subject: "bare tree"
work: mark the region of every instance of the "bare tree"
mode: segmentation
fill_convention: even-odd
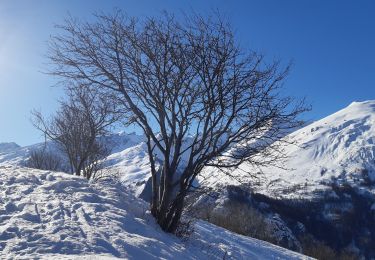
[[[61,165],[60,158],[59,158],[55,155],[49,151],[47,151],[46,147],[41,148],[43,149],[38,149],[30,151],[30,156],[26,163],[26,166],[32,168],[40,169],[45,170],[57,171],[61,169]]]
[[[228,168],[235,167],[246,161],[256,166],[274,164],[283,157],[282,142],[276,142],[289,130],[302,124],[295,118],[306,109],[303,102],[295,102],[289,97],[280,96],[279,90],[290,68],[282,69],[278,61],[267,66],[262,56],[254,52],[244,50],[236,44],[231,27],[218,16],[206,18],[196,15],[183,19],[182,23],[171,15],[165,14],[158,18],[149,18],[142,21],[128,17],[119,10],[112,15],[96,15],[97,20],[93,22],[81,22],[70,18],[60,28],[62,33],[52,38],[49,55],[51,62],[55,65],[50,73],[68,80],[79,81],[96,90],[117,100],[124,115],[130,122],[139,126],[146,134],[152,181],[152,195],[151,210],[162,229],[168,232],[174,232],[180,220],[184,204],[184,200],[196,177],[206,165]],[[156,162],[156,153],[160,154],[162,164],[160,169]]]
[[[100,142],[98,138],[106,134],[108,129],[118,118],[112,108],[114,104],[102,97],[98,92],[92,91],[82,85],[76,88],[72,87],[68,87],[68,101],[61,102],[60,108],[54,116],[48,120],[44,118],[40,112],[36,111],[33,112],[33,124],[40,130],[50,139],[57,143],[67,157],[70,165],[70,172],[78,176],[82,175],[88,179],[97,171],[101,168],[101,161],[109,154],[110,150],[104,142]]]

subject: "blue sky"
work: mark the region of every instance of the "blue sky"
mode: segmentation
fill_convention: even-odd
[[[33,108],[40,109],[47,114],[53,112],[57,107],[57,99],[64,94],[61,90],[52,86],[56,79],[42,73],[46,68],[46,46],[50,35],[56,33],[53,25],[61,23],[68,13],[89,20],[92,13],[99,10],[109,11],[118,6],[132,16],[143,16],[156,15],[163,10],[173,12],[194,11],[206,14],[215,9],[226,15],[233,25],[238,39],[242,46],[262,52],[270,59],[280,59],[286,62],[293,60],[294,66],[285,85],[286,93],[297,97],[306,97],[308,102],[312,104],[313,110],[304,116],[308,120],[317,120],[348,105],[353,101],[375,99],[375,1],[352,1],[272,0],[253,1],[249,0],[237,1],[211,0],[201,1],[158,1],[154,0],[120,1],[67,0],[63,1],[35,0],[0,0],[0,142],[13,141],[23,145],[31,144],[42,140],[40,133],[34,129],[30,121],[30,112]]]

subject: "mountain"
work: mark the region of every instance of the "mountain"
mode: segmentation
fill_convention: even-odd
[[[0,146],[0,165],[5,165],[12,164],[16,165],[21,163],[28,158],[29,150],[27,147],[22,147],[14,143],[1,143]],[[37,145],[33,145],[33,147],[39,146]]]
[[[247,183],[251,182],[252,188],[259,192],[273,196],[298,197],[314,196],[321,190],[326,190],[333,183],[346,184],[357,187],[370,186],[375,182],[375,101],[366,101],[362,102],[354,102],[347,107],[329,116],[304,127],[288,135],[284,139],[293,144],[285,147],[284,153],[289,157],[280,165],[283,169],[275,167],[265,167],[258,170],[245,162],[238,170],[230,173],[237,178],[230,178],[224,175],[220,176],[221,172],[213,168],[206,168],[204,177],[208,181],[207,185],[212,186],[224,184],[239,184],[241,181]],[[252,179],[248,173],[257,177]]]
[[[288,135],[284,138],[292,144],[285,147],[287,158],[282,164],[282,168],[272,167],[254,168],[245,163],[237,170],[229,172],[234,178],[226,176],[222,171],[211,167],[206,167],[199,181],[204,186],[213,187],[225,185],[237,185],[250,182],[253,190],[265,194],[290,198],[317,196],[322,191],[329,189],[332,183],[347,184],[356,187],[369,187],[375,180],[375,101],[365,101],[363,102],[354,102],[347,107],[327,117],[306,126]],[[133,134],[120,133],[110,137],[114,146],[114,151],[107,159],[107,167],[119,172],[124,183],[133,187],[138,196],[149,178],[148,157],[144,136]]]
[[[148,204],[134,196],[116,181],[105,181],[93,183],[89,183],[85,179],[61,173],[9,166],[0,166],[0,188],[1,192],[0,205],[0,259],[7,259],[169,259],[221,259],[225,258],[242,259],[308,259],[304,256],[262,241],[238,235],[203,221],[196,221],[189,237],[186,241],[161,231],[148,211]]]
[[[322,257],[331,260],[333,253],[339,259],[349,257],[371,259],[375,258],[375,176],[375,101],[366,101],[362,102],[354,102],[347,107],[329,116],[300,129],[286,136],[284,140],[291,143],[284,148],[287,158],[280,167],[269,167],[257,168],[248,163],[243,163],[238,169],[226,173],[208,166],[199,178],[201,185],[210,187],[213,191],[206,195],[198,198],[196,206],[206,211],[205,215],[216,217],[218,211],[223,216],[230,216],[234,214],[230,205],[239,204],[241,208],[250,208],[261,214],[267,229],[273,230],[271,237],[277,244],[318,257],[321,252],[331,251],[331,255]]]
[[[17,144],[13,142],[9,142],[11,143],[0,143],[0,153],[9,152],[13,150],[18,149],[20,146]]]
[[[284,138],[293,144],[286,146],[284,151],[288,158],[280,165],[283,169],[274,167],[254,168],[244,162],[237,171],[231,171],[232,178],[225,175],[222,171],[207,166],[199,181],[203,184],[212,187],[231,184],[235,185],[251,182],[253,188],[260,192],[282,196],[308,196],[318,190],[325,189],[329,183],[336,182],[349,184],[355,186],[360,186],[364,184],[370,184],[375,181],[375,101],[365,101],[363,102],[354,102],[347,107],[325,118],[304,127],[288,135]],[[106,167],[119,173],[125,185],[137,185],[138,195],[149,176],[147,149],[145,143],[145,137],[134,133],[128,133],[123,132],[104,137],[102,141],[110,145],[112,152],[106,160]],[[28,158],[30,151],[44,147],[43,143],[22,147],[14,143],[0,143],[0,165],[22,165]],[[56,147],[48,142],[49,149],[59,153]],[[294,191],[288,193],[288,189]]]
[[[253,213],[272,236],[268,241],[299,252],[306,251],[305,247],[311,244],[325,245],[338,252],[350,252],[368,258],[375,257],[375,196],[375,101],[365,101],[363,102],[354,102],[347,107],[329,116],[304,127],[286,136],[284,140],[291,144],[284,147],[287,158],[280,167],[270,167],[256,168],[246,163],[242,164],[239,169],[230,171],[231,178],[222,171],[212,167],[206,167],[198,180],[197,185],[210,188],[210,192],[199,195],[193,204],[195,208],[204,209],[204,214],[197,215],[202,219],[214,222],[208,216],[233,220],[233,205],[239,205],[241,209],[250,209],[246,212],[240,212],[247,220]],[[128,193],[143,198],[150,186],[149,181],[150,176],[148,156],[144,136],[135,134],[119,133],[104,137],[101,141],[109,143],[113,151],[105,162],[107,173],[118,177]],[[33,149],[40,149],[45,144],[37,144],[26,147],[18,147],[14,145],[6,151],[0,152],[0,167],[7,167],[11,165],[23,166]],[[52,144],[47,144],[50,149],[57,151]],[[251,233],[241,232],[251,237]]]

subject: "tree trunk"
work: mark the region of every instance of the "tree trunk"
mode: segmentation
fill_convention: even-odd
[[[167,210],[163,212],[159,212],[159,216],[162,216],[162,218],[158,218],[158,223],[165,232],[174,233],[175,233],[181,218],[183,210],[183,206],[186,193],[180,191],[173,201],[169,206]]]
[[[158,208],[158,200],[159,202],[158,195],[158,190],[157,188],[158,186],[156,172],[152,173],[152,190],[151,214],[155,217],[157,216]]]
[[[159,186],[159,190],[160,194],[153,190],[153,196],[151,206],[151,211],[153,215],[164,232],[175,233],[179,225],[183,210],[184,202],[187,192],[187,185],[182,182],[181,181],[177,195],[174,191],[173,182],[176,169],[170,170],[164,165],[161,175],[160,181],[161,182],[157,183],[157,178],[152,178],[153,183]],[[154,208],[153,204],[156,199],[158,205],[156,209]],[[153,187],[154,190],[154,184]]]
[[[162,189],[162,193],[160,199],[157,219],[159,224],[165,222],[166,220],[168,209],[170,205],[172,198],[173,194],[172,185],[173,176],[167,167],[164,164],[162,175],[163,177],[159,184]]]

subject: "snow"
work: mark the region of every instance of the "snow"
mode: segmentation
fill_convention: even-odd
[[[363,102],[354,102],[347,107],[321,120],[315,122],[287,136],[288,140],[296,143],[285,148],[285,152],[289,157],[283,166],[285,170],[273,167],[257,169],[245,163],[237,170],[229,173],[237,178],[223,176],[221,171],[211,167],[207,167],[199,178],[200,184],[214,188],[218,185],[239,184],[238,180],[245,182],[250,182],[256,191],[274,196],[301,197],[311,196],[317,191],[327,189],[332,181],[360,186],[361,182],[375,182],[375,101],[365,101]],[[137,196],[141,194],[150,175],[148,155],[144,136],[133,133],[128,134],[124,132],[105,137],[103,141],[107,142],[111,145],[112,153],[106,160],[106,165],[109,172],[118,174],[125,185]],[[0,165],[21,165],[26,161],[31,150],[39,148],[44,144],[38,144],[27,147],[20,147],[15,144],[0,144]],[[258,176],[256,178],[250,177],[247,173]]]
[[[6,165],[10,164],[17,165],[23,162],[27,157],[28,153],[28,149],[26,148],[21,147],[16,144],[12,145],[9,145],[9,143],[4,143],[0,144],[0,165]]]
[[[306,257],[262,241],[234,234],[226,230],[202,221],[197,222],[194,227],[194,231],[188,240],[184,241],[170,234],[162,232],[148,212],[148,204],[134,196],[118,182],[103,182],[89,183],[85,179],[62,173],[44,171],[12,166],[0,166],[0,258],[55,259],[112,259],[116,258],[137,259],[223,259],[224,255],[229,259],[306,259]]]
[[[305,197],[312,194],[318,190],[326,189],[333,180],[355,186],[364,182],[367,174],[370,180],[375,180],[375,101],[366,101],[362,102],[354,102],[347,107],[329,116],[300,129],[286,136],[286,140],[295,143],[284,148],[288,158],[283,165],[284,170],[276,167],[266,167],[258,169],[246,163],[242,164],[240,168],[230,174],[245,182],[251,182],[257,191],[275,196],[300,197]],[[225,176],[216,169],[209,167],[202,176],[201,182],[209,186],[233,184],[240,183],[232,178]],[[246,173],[257,174],[258,179],[252,178]]]
[[[55,155],[59,157],[63,160],[61,153],[56,144],[52,143],[54,142],[47,141],[47,143],[39,143],[28,146],[22,147],[14,143],[4,143],[0,144],[0,166],[15,165],[21,166],[25,164],[28,159],[30,155],[30,151],[39,150],[46,148],[48,152]]]
[[[103,259],[117,257],[136,259],[142,258],[187,259],[220,259],[224,257],[236,259],[267,259],[278,258],[283,259],[304,258],[302,256],[265,242],[237,235],[208,223],[200,221],[195,224],[195,230],[190,239],[186,242],[161,231],[147,211],[148,205],[136,197],[141,194],[150,175],[149,162],[143,135],[121,133],[104,138],[111,144],[112,153],[105,161],[109,174],[118,173],[122,184],[109,182],[89,183],[82,179],[65,174],[34,170],[20,167],[27,159],[31,150],[39,148],[44,144],[21,147],[13,143],[0,143],[0,254],[7,257],[32,256],[49,258],[76,259],[92,259],[95,255]],[[316,191],[330,189],[331,182],[346,183],[358,187],[368,192],[374,192],[373,186],[360,186],[366,181],[375,181],[375,101],[354,102],[347,107],[321,120],[317,121],[286,136],[288,140],[297,143],[284,148],[289,157],[285,162],[284,169],[272,167],[257,169],[245,163],[237,170],[231,172],[235,179],[226,176],[215,168],[207,167],[199,179],[201,185],[212,187],[231,184],[239,184],[238,179],[244,182],[250,182],[255,191],[275,197],[306,198],[315,195]],[[256,174],[257,178],[252,177],[246,173]],[[337,196],[333,191],[331,196]]]
[[[129,147],[109,155],[105,162],[107,169],[110,173],[118,173],[123,184],[133,191],[133,192],[137,197],[143,190],[146,182],[150,176],[150,168],[149,159],[146,150],[147,150],[145,142],[141,142]]]

